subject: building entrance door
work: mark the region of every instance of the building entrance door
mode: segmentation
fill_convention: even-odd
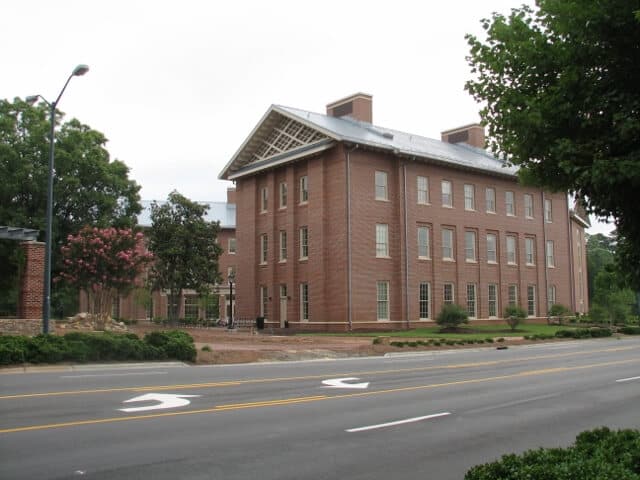
[[[280,327],[285,328],[287,320],[287,287],[285,283],[280,286]]]

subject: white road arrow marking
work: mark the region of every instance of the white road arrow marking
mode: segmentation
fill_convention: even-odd
[[[326,387],[331,388],[338,388],[361,389],[365,389],[369,387],[369,382],[361,383],[344,383],[347,382],[360,380],[356,377],[346,377],[348,378],[329,379],[322,382]]]
[[[153,405],[140,407],[124,408],[118,410],[126,412],[137,412],[151,410],[175,408],[184,406],[190,404],[190,400],[186,400],[186,398],[195,397],[200,397],[200,395],[161,394],[155,393],[151,393],[140,396],[124,401],[123,403],[151,401],[156,401],[161,403]]]

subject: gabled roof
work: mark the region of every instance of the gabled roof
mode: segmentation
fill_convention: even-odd
[[[346,117],[334,117],[289,107],[272,105],[248,137],[221,172],[218,178],[231,180],[282,164],[291,162],[297,159],[332,147],[340,141],[382,150],[417,160],[429,161],[454,167],[475,170],[495,175],[515,177],[518,168],[506,164],[485,151],[465,144],[452,144],[441,141],[378,126]],[[290,138],[295,128],[305,132],[305,138]],[[316,132],[308,139],[309,132]],[[284,144],[290,139],[292,143]]]
[[[204,219],[209,222],[214,221],[220,221],[220,228],[226,228],[230,229],[236,227],[236,205],[231,203],[206,201],[202,202],[198,201],[196,203],[210,207],[205,214]],[[142,227],[151,227],[152,223],[151,218],[151,205],[153,201],[147,200],[141,200],[142,210],[138,216],[138,220],[137,224]],[[158,205],[163,205],[167,201],[157,201]]]

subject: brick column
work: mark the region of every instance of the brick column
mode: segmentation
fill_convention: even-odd
[[[27,319],[42,319],[43,309],[44,281],[44,269],[45,243],[33,241],[29,241],[21,243],[26,259],[23,271],[21,277],[20,292],[18,310],[18,318]]]

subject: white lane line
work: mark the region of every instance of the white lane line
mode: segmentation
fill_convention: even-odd
[[[61,376],[58,378],[71,378],[69,379],[92,377],[108,377],[131,376],[137,376],[160,375],[165,375],[169,372],[141,372],[137,373],[125,373],[103,374],[91,374],[71,375]]]
[[[636,377],[625,378],[616,380],[617,383],[621,383],[630,381],[639,380],[640,380],[640,376],[636,376]]]
[[[355,428],[345,430],[346,432],[351,433],[364,431],[383,428],[404,424],[417,422],[434,418],[451,415],[451,412],[443,412],[439,413],[425,416],[417,417],[391,422],[375,425],[373,425]]]

